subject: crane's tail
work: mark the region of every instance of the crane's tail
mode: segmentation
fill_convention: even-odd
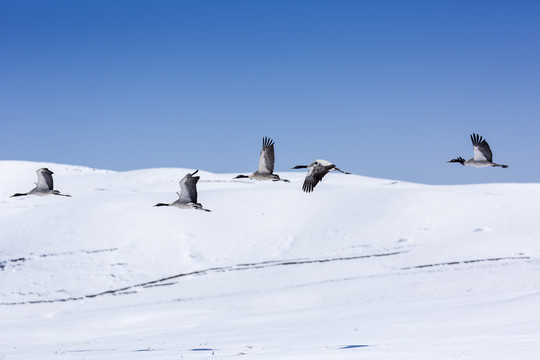
[[[201,204],[199,203],[189,203],[193,205],[191,205],[194,209],[201,210],[207,212],[211,212],[211,210],[203,208]]]
[[[290,182],[290,180],[286,179],[282,179],[276,174],[272,174],[272,181],[276,182],[277,181]]]
[[[66,194],[62,194],[57,190],[53,190],[53,194],[55,195],[67,197],[71,197],[71,195]]]

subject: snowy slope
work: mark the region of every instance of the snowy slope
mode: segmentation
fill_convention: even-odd
[[[487,358],[492,359],[536,358],[540,352],[540,184],[489,184],[458,186],[432,186],[332,173],[309,195],[301,191],[304,172],[278,173],[292,183],[231,180],[236,174],[213,174],[199,170],[199,200],[210,212],[151,206],[158,202],[171,202],[177,198],[178,182],[190,169],[150,169],[126,172],[115,172],[59,164],[0,161],[0,207],[0,359],[70,358],[77,359],[151,359],[221,359],[243,354],[245,358],[284,359],[357,359],[361,357],[391,359]],[[29,191],[36,180],[34,170],[46,166],[54,172],[55,188],[74,197],[68,198],[54,196],[9,198],[13,193]]]

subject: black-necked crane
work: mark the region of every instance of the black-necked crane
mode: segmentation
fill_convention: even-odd
[[[10,197],[16,197],[30,195],[44,196],[49,195],[57,195],[62,196],[71,197],[71,195],[62,194],[57,190],[53,190],[53,181],[52,174],[54,173],[47,168],[41,168],[36,170],[38,181],[35,188],[26,193],[16,193]]]
[[[179,181],[180,187],[180,191],[176,193],[179,195],[179,199],[169,204],[163,203],[159,203],[153,206],[171,206],[183,209],[195,209],[210,212],[210,210],[203,208],[201,204],[197,202],[197,192],[196,185],[200,177],[198,176],[193,176],[199,171],[197,170],[193,173],[189,173],[183,178]]]
[[[233,179],[243,178],[247,178],[261,180],[265,180],[280,181],[289,182],[289,180],[279,178],[279,175],[273,173],[274,167],[275,158],[274,145],[274,141],[264,136],[263,141],[262,150],[259,157],[259,165],[257,170],[253,173],[249,175],[238,175]]]
[[[303,191],[308,193],[313,191],[315,186],[321,181],[326,174],[333,170],[341,172],[345,174],[351,174],[348,172],[343,171],[335,166],[336,165],[328,161],[320,159],[318,159],[309,165],[298,165],[292,168],[293,169],[307,168],[308,172],[306,176],[302,187]]]
[[[470,136],[473,146],[473,150],[474,154],[472,159],[466,160],[464,158],[460,157],[448,161],[448,163],[453,163],[455,162],[475,167],[498,167],[507,168],[508,165],[497,164],[492,162],[492,152],[489,145],[486,140],[479,135],[474,133]]]

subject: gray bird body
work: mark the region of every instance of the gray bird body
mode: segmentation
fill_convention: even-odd
[[[507,168],[508,165],[499,164],[492,162],[492,152],[489,145],[486,140],[479,135],[474,133],[470,136],[473,146],[473,158],[466,160],[461,157],[456,158],[449,161],[449,163],[454,162],[462,163],[461,164],[480,168],[481,167],[498,167]]]
[[[51,195],[57,195],[61,196],[72,197],[70,195],[62,194],[57,190],[53,190],[53,181],[52,174],[54,173],[47,168],[41,168],[36,171],[37,177],[38,177],[38,181],[35,188],[26,193],[16,193],[10,197],[15,197],[31,195],[42,196]]]
[[[243,178],[247,178],[259,180],[265,180],[280,181],[289,182],[289,180],[279,178],[279,175],[273,173],[274,169],[275,156],[274,145],[274,141],[264,136],[262,149],[259,158],[259,165],[256,171],[249,175],[238,175],[233,179]]]
[[[298,165],[292,168],[293,169],[307,168],[308,172],[305,178],[302,188],[304,192],[312,192],[317,184],[321,181],[326,174],[333,170],[341,172],[345,174],[351,174],[348,172],[343,171],[335,166],[336,165],[328,161],[321,159],[317,159],[317,160],[308,165]]]
[[[197,169],[194,173],[188,174],[180,180],[179,184],[181,190],[177,192],[179,199],[169,204],[159,203],[153,206],[169,206],[176,207],[182,209],[195,209],[210,212],[210,210],[203,208],[201,204],[197,202],[197,192],[196,185],[200,177],[198,176],[194,176],[198,171]]]

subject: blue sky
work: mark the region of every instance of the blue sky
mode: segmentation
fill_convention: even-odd
[[[46,161],[118,170],[160,167],[189,167],[215,172],[243,172],[256,170],[263,135],[276,141],[276,173],[323,157],[356,174],[434,184],[494,182],[540,182],[540,140],[540,1],[254,1],[99,1],[31,1],[0,1],[0,116],[2,132],[0,159]],[[468,136],[475,131],[489,140],[496,162],[510,164],[510,169],[490,168],[478,169],[445,162],[457,156],[472,157],[472,146]]]

